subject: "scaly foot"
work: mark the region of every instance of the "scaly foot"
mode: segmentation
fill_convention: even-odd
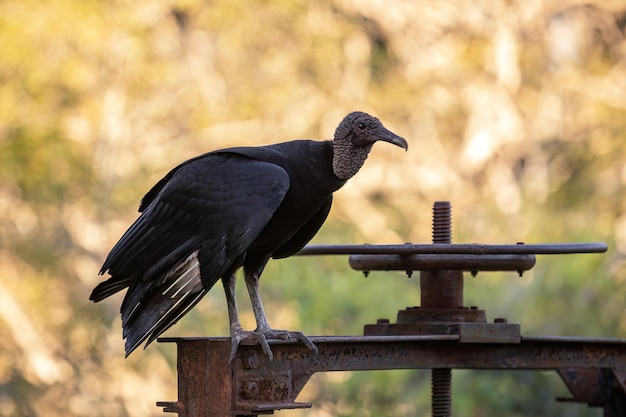
[[[268,343],[268,339],[273,339],[293,341],[298,341],[302,343],[308,348],[317,354],[318,350],[314,343],[300,332],[281,330],[277,330],[269,328],[264,330],[246,331],[240,328],[235,329],[231,329],[231,350],[229,358],[229,364],[234,358],[240,342],[247,339],[255,340],[260,344],[264,352],[268,357],[270,361],[273,360],[273,354]]]

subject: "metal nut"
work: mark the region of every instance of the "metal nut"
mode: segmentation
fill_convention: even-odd
[[[251,399],[255,397],[259,394],[259,389],[258,384],[254,381],[248,381],[243,384],[243,387],[241,393],[243,397],[247,399]]]

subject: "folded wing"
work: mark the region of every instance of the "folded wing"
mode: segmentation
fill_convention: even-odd
[[[201,299],[224,274],[231,273],[240,266],[247,249],[269,221],[289,189],[289,177],[283,168],[271,163],[259,161],[230,152],[217,152],[192,159],[174,169],[144,197],[140,209],[142,213],[111,251],[102,267],[101,274],[108,272],[112,277],[95,287],[90,299],[98,301],[128,287],[121,309],[127,356],[146,339],[148,344],[175,323]]]

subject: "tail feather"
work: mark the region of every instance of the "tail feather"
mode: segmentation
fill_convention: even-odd
[[[126,358],[145,341],[147,346],[155,340],[163,333],[177,322],[207,294],[208,290],[202,288],[197,292],[189,292],[179,299],[166,298],[162,296],[158,296],[154,301],[158,308],[165,308],[167,313],[161,314],[155,309],[154,304],[150,303],[145,304],[138,316],[130,325],[124,327],[125,349]]]
[[[193,295],[202,291],[202,286],[188,291],[177,297],[173,297],[164,295],[157,291],[151,293],[136,304],[131,307],[122,310],[122,323],[123,331],[122,336],[126,339],[145,339],[163,322],[168,320],[179,307],[181,305],[186,305]]]
[[[126,340],[125,342],[126,356],[133,352],[140,344],[147,340],[146,346],[153,341],[174,324],[203,298],[212,286],[203,286],[200,271],[200,264],[198,260],[198,251],[196,250],[184,260],[178,263],[157,280],[136,282],[127,293],[122,306],[122,316],[123,336]]]
[[[131,283],[131,279],[126,277],[122,278],[114,276],[107,280],[97,285],[92,292],[89,299],[95,302],[98,302],[126,288],[128,288]]]

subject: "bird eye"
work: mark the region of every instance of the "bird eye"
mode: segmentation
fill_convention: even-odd
[[[362,122],[358,124],[358,129],[361,130],[365,130],[366,126],[364,122],[363,124]]]

